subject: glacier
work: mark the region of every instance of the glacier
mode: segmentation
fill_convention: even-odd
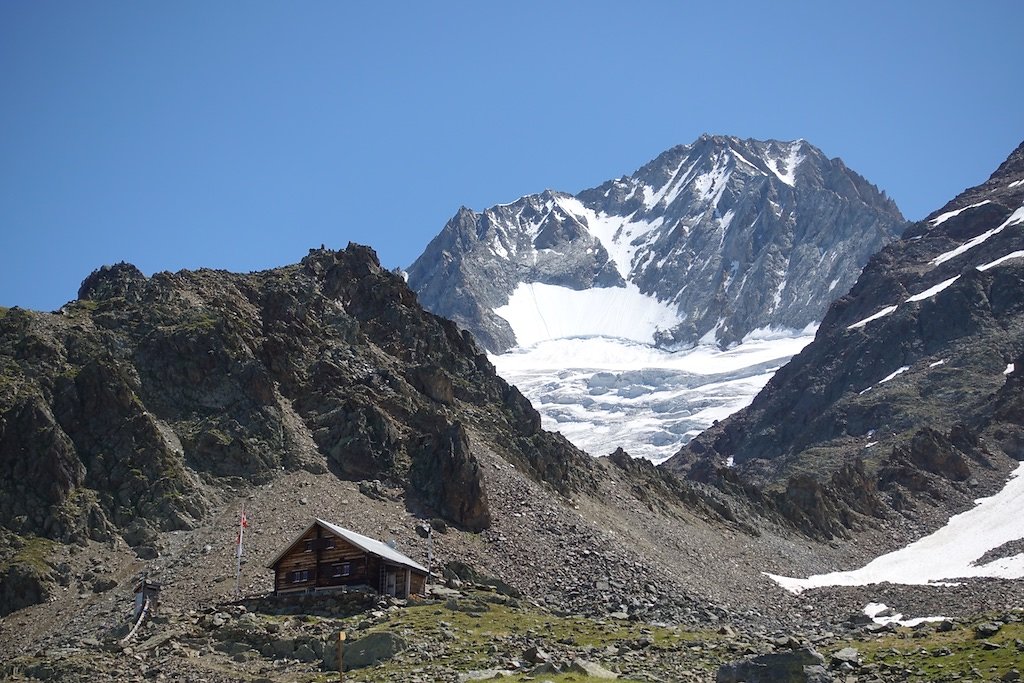
[[[488,357],[502,377],[519,388],[540,412],[544,429],[560,432],[578,447],[594,456],[605,455],[620,447],[633,456],[660,462],[675,454],[681,446],[707,427],[749,404],[775,371],[814,339],[815,325],[801,330],[756,330],[727,351],[710,344],[672,351],[629,338],[596,335],[545,339]]]

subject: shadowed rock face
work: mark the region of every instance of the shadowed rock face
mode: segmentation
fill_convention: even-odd
[[[426,308],[459,323],[492,352],[503,352],[517,343],[508,322],[494,313],[521,283],[542,283],[575,289],[624,287],[628,281],[659,300],[671,303],[686,320],[675,329],[665,331],[658,341],[667,344],[691,343],[710,333],[723,346],[739,340],[754,329],[768,326],[798,328],[820,321],[833,297],[849,288],[868,257],[901,232],[906,224],[893,202],[863,178],[808,143],[746,140],[721,136],[703,136],[692,144],[671,148],[628,177],[619,178],[572,196],[550,190],[478,213],[462,207],[409,269],[409,282]]]
[[[872,258],[851,290],[831,305],[813,343],[778,372],[750,406],[701,434],[663,465],[673,471],[699,473],[731,456],[739,472],[763,483],[783,482],[796,473],[811,470],[822,479],[854,455],[864,457],[870,471],[881,473],[880,488],[934,491],[939,481],[962,482],[970,476],[970,463],[987,464],[993,448],[1020,459],[1023,430],[1020,377],[1024,338],[1024,259],[1017,253],[1024,251],[1024,144],[984,183],[968,190],[927,219],[908,228],[904,236]]]
[[[128,263],[102,268],[85,279],[78,299],[53,315],[8,308],[0,310],[0,525],[16,533],[72,541],[140,528],[185,529],[207,514],[210,487],[226,476],[265,482],[282,469],[301,468],[351,479],[379,479],[406,489],[409,506],[472,530],[484,529],[490,521],[483,475],[474,453],[483,432],[490,448],[562,492],[584,486],[592,463],[561,438],[539,430],[539,418],[520,393],[500,379],[472,339],[451,323],[423,311],[401,278],[382,269],[370,249],[352,244],[345,251],[314,250],[298,265],[247,275],[205,270],[145,277]]]

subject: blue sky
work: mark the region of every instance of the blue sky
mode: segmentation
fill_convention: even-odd
[[[99,265],[129,260],[145,272],[207,267],[246,271],[293,263],[320,243],[340,249],[350,240],[374,246],[386,267],[408,266],[461,205],[479,209],[548,188],[574,192],[631,172],[663,150],[708,132],[759,138],[805,138],[887,191],[909,218],[920,218],[989,175],[1024,137],[1024,65],[1018,45],[1024,2],[508,2],[64,2],[7,0],[0,9],[0,305],[52,310],[75,297],[80,281]]]

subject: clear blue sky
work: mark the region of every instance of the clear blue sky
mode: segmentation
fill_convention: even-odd
[[[6,0],[0,8],[0,305],[52,310],[75,297],[80,281],[99,265],[127,260],[147,273],[203,266],[248,271],[296,262],[313,246],[343,247],[350,240],[373,245],[386,267],[408,266],[462,204],[479,209],[548,188],[574,192],[631,172],[663,150],[710,132],[757,138],[806,139],[884,188],[909,218],[921,218],[962,190],[985,179],[1024,137],[1024,60],[1019,46],[1024,4],[1018,1],[954,2],[333,2],[105,2]]]

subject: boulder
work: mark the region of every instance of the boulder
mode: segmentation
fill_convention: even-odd
[[[611,671],[596,663],[581,659],[574,659],[568,667],[568,672],[581,674],[591,678],[612,680],[618,678],[618,674]]]
[[[345,670],[350,670],[368,667],[390,659],[408,647],[407,641],[391,632],[376,632],[354,641],[343,643],[342,659]],[[323,670],[338,671],[338,641],[332,638],[323,651]]]
[[[749,659],[725,664],[720,667],[716,675],[716,683],[822,683],[832,680],[824,670],[825,658],[810,647],[792,650],[762,655]]]

